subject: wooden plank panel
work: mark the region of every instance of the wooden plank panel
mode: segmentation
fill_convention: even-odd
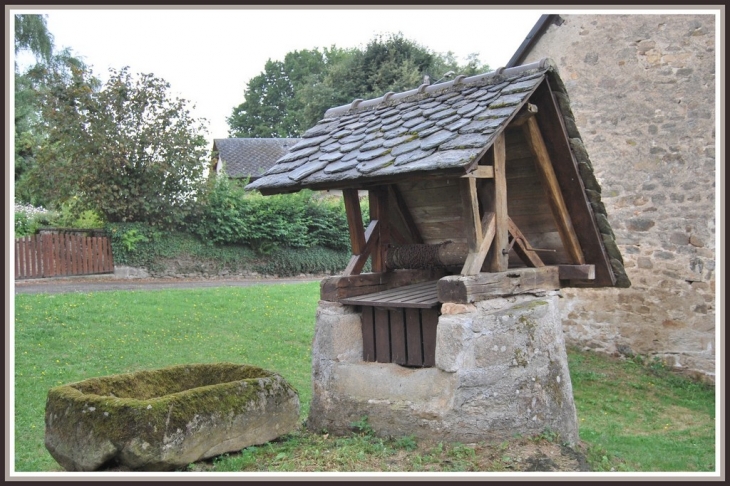
[[[421,312],[421,322],[423,346],[423,354],[424,366],[433,367],[435,364],[436,337],[439,312],[437,309],[423,309]]]
[[[441,243],[445,241],[461,242],[466,243],[466,238],[464,234],[464,228],[461,220],[453,222],[425,223],[420,225],[422,235],[424,239],[424,243],[431,244]]]
[[[21,242],[19,249],[20,263],[21,271],[21,275],[27,278],[34,275],[29,270],[28,261],[32,258],[31,249],[31,244],[30,244],[32,236],[30,237],[24,237]]]
[[[433,307],[439,303],[437,292],[437,280],[426,282],[383,291],[375,293],[344,298],[340,300],[341,304],[354,305],[389,307],[402,307],[425,308]]]
[[[15,239],[15,278],[17,279],[22,276],[24,276],[23,259],[23,255],[25,243],[23,241],[25,237],[20,237],[22,238]]]
[[[405,319],[404,310],[402,309],[397,309],[389,311],[390,325],[390,332],[391,354],[392,362],[401,365],[405,365],[407,362],[406,339]]]
[[[86,236],[88,237],[84,237],[84,252],[83,265],[84,273],[90,273],[90,263],[89,265],[90,257],[90,237]]]
[[[361,320],[363,344],[363,360],[369,362],[375,361],[375,337],[374,316],[373,318],[374,308],[366,306],[362,308],[361,316]]]
[[[69,262],[68,258],[69,254],[69,235],[64,233],[60,235],[59,248],[61,269],[60,271],[61,275],[69,275]]]
[[[389,187],[390,192],[394,202],[393,206],[395,211],[399,216],[410,234],[410,241],[413,243],[422,243],[423,239],[409,208],[405,201],[397,184],[391,184]]]
[[[421,330],[420,313],[418,309],[411,309],[409,308],[405,310],[407,349],[407,364],[410,366],[423,366],[422,334]]]
[[[375,354],[377,362],[386,363],[391,362],[390,343],[389,314],[387,310],[375,308],[374,313],[375,343]]]
[[[425,179],[414,181],[406,181],[398,182],[398,187],[402,193],[410,192],[427,191],[442,188],[447,188],[453,190],[459,189],[455,180],[441,177],[431,179]]]
[[[370,273],[347,277],[343,276],[329,277],[322,280],[320,284],[320,299],[335,302],[348,297],[374,293],[406,285],[427,281],[437,280],[445,275],[444,269],[430,268],[428,269],[409,269],[397,270],[385,273]]]

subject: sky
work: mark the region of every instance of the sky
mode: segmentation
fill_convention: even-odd
[[[151,73],[170,82],[172,94],[186,99],[196,106],[193,114],[209,122],[208,140],[228,137],[227,117],[244,101],[244,90],[249,80],[262,72],[267,60],[282,60],[287,53],[296,50],[332,47],[364,47],[375,35],[401,32],[404,36],[437,53],[453,52],[462,64],[470,53],[478,53],[482,62],[488,64],[491,70],[506,65],[544,11],[531,9],[498,9],[475,6],[455,9],[427,7],[392,9],[383,7],[363,9],[337,7],[319,8],[239,8],[229,7],[209,9],[177,7],[173,9],[47,8],[17,8],[13,13],[48,13],[47,24],[58,50],[68,47],[92,67],[95,74],[104,79],[109,68],[129,66],[132,73]]]

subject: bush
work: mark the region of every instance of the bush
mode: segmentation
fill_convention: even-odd
[[[247,192],[239,182],[233,181],[224,175],[220,175],[211,181],[205,195],[201,201],[199,211],[188,224],[190,231],[212,244],[244,244],[263,255],[270,254],[275,250],[283,248],[304,248],[321,247],[342,251],[349,250],[349,235],[344,205],[340,199],[335,201],[315,198],[312,191],[307,190],[292,194],[264,196],[257,192]]]
[[[54,213],[42,207],[36,207],[26,204],[15,204],[14,225],[15,238],[36,234],[40,228],[51,225],[53,220],[56,216]]]

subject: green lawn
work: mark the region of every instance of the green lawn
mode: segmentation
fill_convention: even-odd
[[[299,391],[303,419],[307,415],[311,398],[311,348],[320,283],[213,288],[194,290],[132,291],[27,295],[15,295],[15,472],[52,472],[61,470],[44,447],[44,412],[46,393],[51,387],[93,377],[182,364],[227,361],[253,365],[279,372]],[[662,368],[569,349],[570,368],[582,439],[588,446],[588,455],[593,471],[715,471],[715,411],[714,388],[676,377]],[[250,449],[210,462],[214,471],[261,470],[257,457],[288,457],[277,470],[269,460],[269,470],[297,471],[305,457],[314,458],[320,449],[350,451],[344,463],[351,470],[358,470],[357,461],[370,462],[389,445],[375,446],[368,436],[334,439],[300,432],[274,444]],[[454,465],[454,454],[462,458],[463,470],[480,470],[479,461],[465,461],[476,452],[458,445],[441,454],[417,455]],[[402,463],[403,471],[425,470],[411,458]],[[408,438],[401,442],[394,450],[409,450]]]

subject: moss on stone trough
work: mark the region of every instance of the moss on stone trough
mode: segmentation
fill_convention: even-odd
[[[256,367],[229,363],[173,365],[167,368],[94,378],[49,389],[46,407],[45,445],[56,461],[68,471],[92,471],[118,466],[134,470],[175,470],[194,462],[272,440],[291,431],[297,426],[300,406],[297,392],[279,374]]]

